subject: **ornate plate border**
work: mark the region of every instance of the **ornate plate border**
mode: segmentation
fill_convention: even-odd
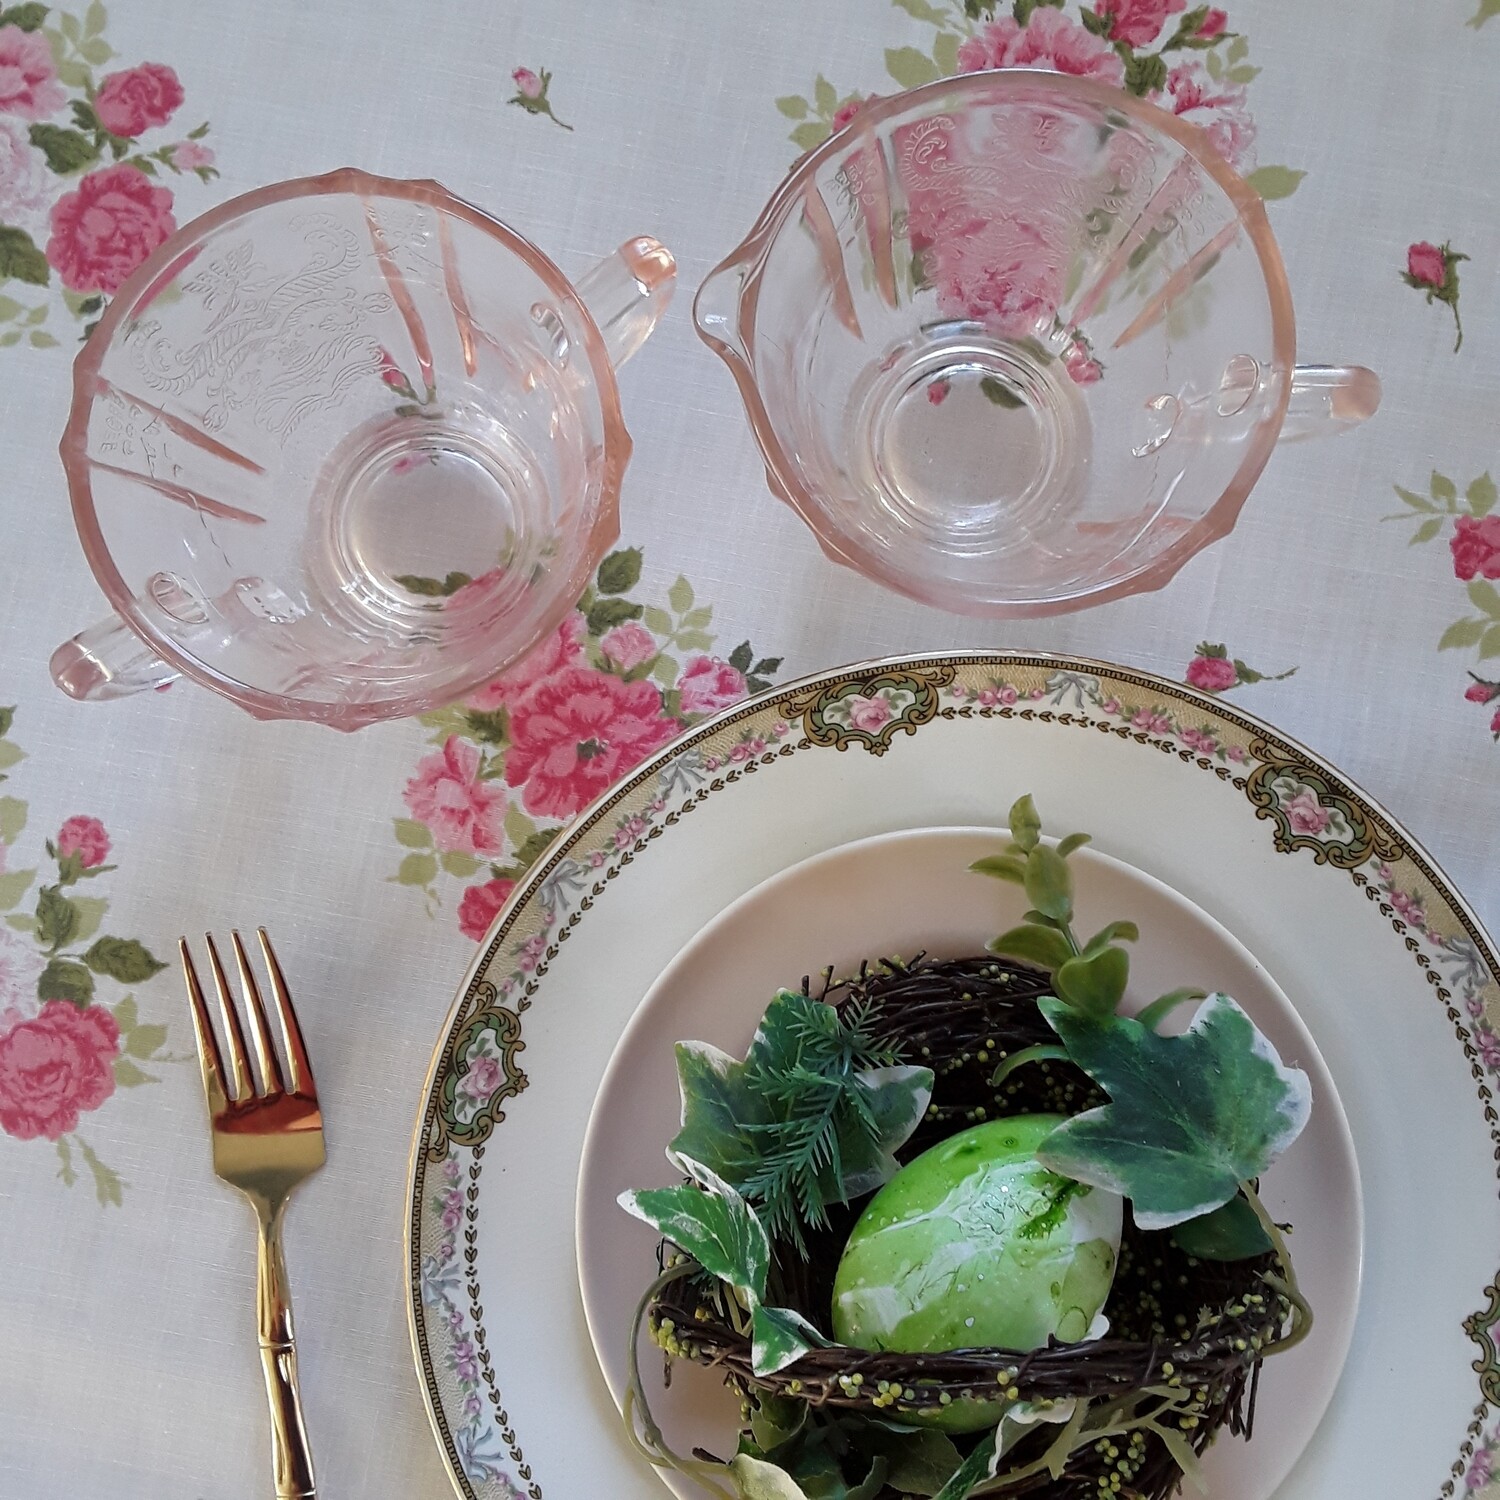
[[[1111,735],[1155,748],[1243,790],[1279,852],[1308,851],[1315,862],[1345,871],[1398,935],[1442,1006],[1464,1051],[1499,1164],[1500,970],[1493,943],[1435,863],[1378,805],[1321,759],[1253,717],[1165,678],[1085,659],[1003,652],[973,652],[894,658],[826,671],[748,701],[689,730],[586,809],[531,872],[494,924],[459,992],[429,1067],[412,1148],[406,1236],[409,1323],[424,1399],[456,1490],[467,1500],[545,1500],[505,1408],[489,1349],[477,1272],[478,1187],[489,1137],[505,1118],[505,1102],[526,1089],[524,1016],[549,965],[609,883],[708,797],[799,752],[820,748],[883,755],[898,733],[914,734],[937,719],[1014,718]],[[1500,1433],[1485,1421],[1500,1404],[1499,1271],[1463,1327],[1476,1346],[1477,1399],[1464,1441],[1439,1494],[1450,1500],[1480,1448],[1500,1455]]]

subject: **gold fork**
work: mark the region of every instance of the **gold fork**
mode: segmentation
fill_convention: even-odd
[[[264,928],[257,931],[278,1013],[287,1062],[286,1082],[272,1041],[262,998],[238,932],[231,935],[259,1069],[259,1088],[250,1073],[240,1019],[211,934],[206,939],[230,1062],[230,1092],[209,1012],[186,940],[178,942],[191,1007],[210,1120],[215,1173],[247,1196],[258,1219],[257,1308],[261,1356],[271,1418],[273,1465],[277,1500],[311,1500],[315,1495],[314,1473],[301,1406],[290,1295],[281,1242],[281,1225],[288,1198],[300,1182],[325,1163],[325,1143],[315,1085],[286,982]]]

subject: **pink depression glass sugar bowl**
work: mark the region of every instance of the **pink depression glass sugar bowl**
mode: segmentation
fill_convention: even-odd
[[[262,718],[304,718],[347,730],[457,700],[524,654],[559,623],[618,534],[618,494],[630,450],[613,370],[644,342],[672,293],[674,260],[656,240],[632,239],[574,284],[516,232],[430,181],[394,181],[348,169],[264,188],[227,202],[172,236],[120,289],[75,365],[74,400],[60,448],[83,550],[116,615],[62,645],[51,659],[55,681],[74,698],[109,699],[190,676]]]
[[[1219,157],[1205,134],[1145,102],[1092,80],[1014,69],[952,77],[865,106],[846,128],[802,158],[773,195],[746,240],[703,282],[694,307],[698,330],[735,376],[774,491],[803,518],[831,558],[920,601],[978,616],[1025,617],[1073,610],[1165,584],[1190,556],[1229,531],[1278,438],[1343,430],[1374,413],[1380,382],[1369,369],[1295,365],[1293,312],[1284,269],[1259,196]]]

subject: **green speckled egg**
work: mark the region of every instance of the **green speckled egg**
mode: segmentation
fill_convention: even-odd
[[[840,1342],[864,1349],[927,1353],[980,1346],[1028,1350],[1043,1345],[1052,1334],[1065,1343],[1085,1339],[1111,1288],[1121,1233],[1122,1199],[1048,1171],[1034,1159],[1037,1146],[1065,1117],[1047,1114],[1000,1119],[963,1131],[929,1150],[902,1169],[871,1201],[853,1229],[837,1270],[832,1307],[833,1328]]]

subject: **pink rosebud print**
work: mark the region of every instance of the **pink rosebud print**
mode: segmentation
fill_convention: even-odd
[[[1489,702],[1500,693],[1500,689],[1488,683],[1475,679],[1465,691],[1465,698],[1469,701],[1483,704]]]
[[[461,898],[458,911],[459,928],[463,935],[477,942],[482,940],[492,922],[509,898],[515,884],[512,879],[496,878],[484,883],[468,887]]]
[[[198,141],[188,140],[171,147],[172,161],[183,170],[194,170],[211,167],[215,163],[216,157],[213,150],[203,145]]]
[[[1429,242],[1418,242],[1409,246],[1407,266],[1408,274],[1415,283],[1440,288],[1446,278],[1447,266],[1443,250]]]
[[[926,392],[927,399],[933,406],[939,406],[947,399],[951,389],[951,382],[944,377],[928,385]]]
[[[106,1008],[94,1005],[81,1008],[65,1000],[46,1001],[37,1015],[13,1027],[0,1040],[0,1129],[21,1140],[43,1136],[54,1141],[77,1127],[81,1113],[98,1108],[115,1090],[112,1062],[120,1050],[119,1026]]]
[[[0,27],[0,114],[11,114],[30,120],[41,120],[61,109],[67,102],[67,93],[57,78],[50,47],[41,31],[26,32],[13,24]]]
[[[539,99],[543,93],[543,83],[535,72],[525,67],[518,67],[511,75],[518,92],[528,99]]]
[[[1222,9],[1210,8],[1196,30],[1196,37],[1203,40],[1211,40],[1223,35],[1227,28],[1228,16]]]
[[[1500,578],[1500,513],[1477,520],[1470,516],[1458,517],[1450,545],[1456,578],[1468,582],[1479,576],[1489,579]]]
[[[861,96],[857,94],[844,101],[835,111],[830,122],[832,132],[837,132],[850,123],[867,104],[878,102],[884,96],[878,95]]]
[[[134,138],[151,128],[165,124],[184,100],[184,92],[174,70],[162,64],[146,63],[134,68],[106,75],[101,82],[95,101],[95,111],[106,130],[118,137]]]
[[[628,671],[649,661],[659,653],[654,635],[638,621],[628,621],[609,630],[600,641],[600,649],[603,655],[623,671]]]
[[[103,824],[96,818],[79,815],[68,818],[62,825],[55,841],[60,856],[67,857],[76,853],[84,869],[93,869],[103,864],[111,849],[111,843]]]
[[[1109,39],[1132,48],[1146,47],[1158,38],[1169,15],[1182,12],[1186,7],[1186,0],[1097,0],[1093,10],[1097,16],[1110,18]]]
[[[716,712],[741,700],[746,694],[745,675],[728,663],[713,657],[701,655],[689,659],[677,683],[683,713],[706,714]]]
[[[1237,673],[1233,662],[1223,658],[1199,655],[1192,659],[1186,673],[1186,679],[1189,684],[1209,692],[1219,692],[1236,685]]]
[[[571,131],[573,127],[558,119],[553,112],[548,95],[552,75],[545,67],[538,72],[526,67],[518,67],[510,74],[516,91],[508,102],[524,109],[531,114],[545,115],[562,128]]]
[[[155,186],[136,168],[124,163],[85,174],[75,191],[63,195],[51,209],[51,232],[45,256],[69,290],[114,293],[132,272],[176,229],[171,190]]]
[[[428,826],[438,850],[468,852],[484,858],[498,855],[504,847],[503,819],[506,807],[505,793],[497,782],[479,780],[481,754],[478,748],[455,735],[449,737],[441,751],[421,759],[404,790],[404,799],[412,817]]]
[[[867,733],[876,733],[886,725],[892,717],[891,705],[886,698],[878,696],[854,695],[846,700],[850,721],[853,727]]]

